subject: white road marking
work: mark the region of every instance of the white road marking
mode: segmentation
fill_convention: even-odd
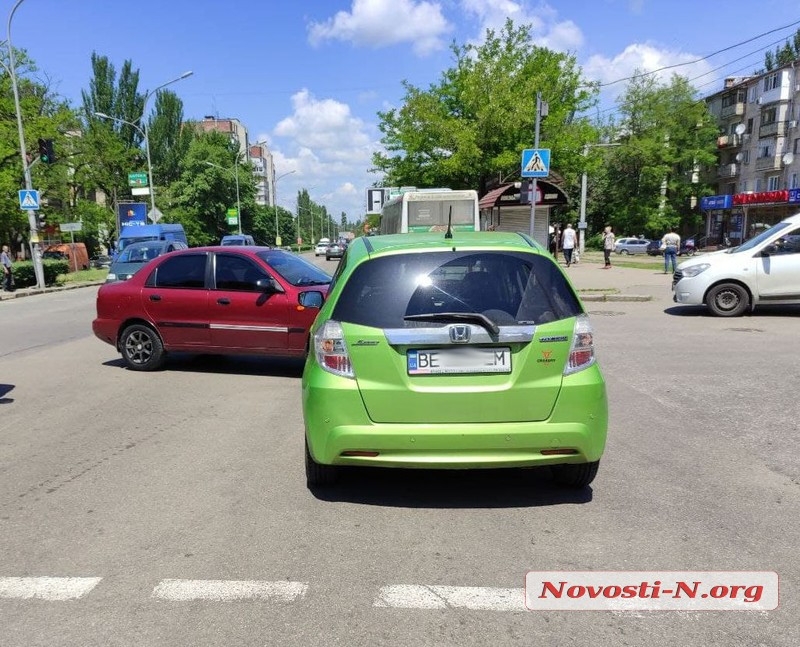
[[[189,601],[196,600],[219,601],[244,600],[275,600],[283,602],[292,602],[304,597],[308,588],[308,583],[287,581],[229,580],[197,580],[165,579],[158,584],[152,593],[152,597],[170,601]]]
[[[415,609],[434,609],[457,608],[475,610],[510,611],[526,611],[524,588],[459,587],[455,586],[421,585],[392,585],[382,587],[373,607],[385,607]]]
[[[0,598],[31,599],[39,599],[53,601],[59,601],[77,599],[87,594],[101,581],[101,577],[0,577]]]

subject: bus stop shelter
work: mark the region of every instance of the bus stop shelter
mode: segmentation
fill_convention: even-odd
[[[530,191],[530,184],[526,181],[501,185],[489,191],[479,201],[482,230],[529,233],[531,216]],[[566,193],[553,183],[539,179],[537,183],[537,196],[534,226],[534,239],[546,248],[548,244],[552,208],[565,205],[569,202]]]

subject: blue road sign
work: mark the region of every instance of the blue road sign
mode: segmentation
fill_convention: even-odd
[[[32,190],[18,190],[20,208],[24,210],[39,210],[39,192],[36,190],[30,189]]]
[[[521,165],[522,169],[521,173],[522,177],[534,178],[545,177],[549,176],[550,158],[550,149],[525,149],[522,153]]]

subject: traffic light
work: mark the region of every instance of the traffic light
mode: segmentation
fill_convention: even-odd
[[[38,138],[39,155],[40,161],[47,164],[52,164],[55,160],[53,140],[51,139]]]
[[[47,219],[46,215],[41,212],[37,212],[37,223],[39,230],[44,229],[47,225]]]

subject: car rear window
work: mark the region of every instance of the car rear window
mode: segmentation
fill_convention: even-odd
[[[340,321],[381,328],[406,328],[433,325],[429,322],[405,320],[406,316],[450,312],[485,314],[499,325],[526,325],[543,323],[575,316],[583,312],[580,302],[552,259],[543,255],[521,252],[465,251],[461,252],[432,252],[382,256],[360,264],[347,281],[336,303],[332,317]]]

